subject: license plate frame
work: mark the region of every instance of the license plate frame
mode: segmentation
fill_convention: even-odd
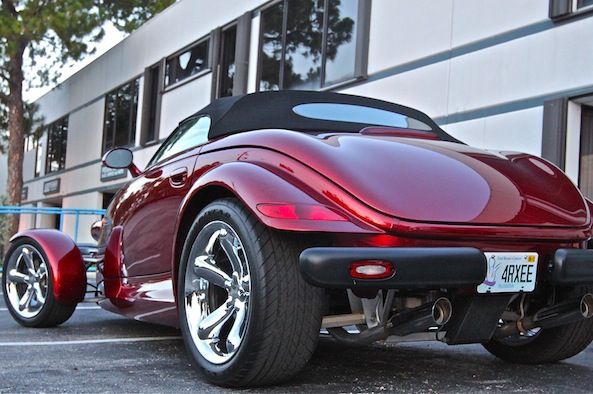
[[[492,293],[506,293],[531,292],[535,290],[539,257],[537,253],[533,252],[484,252],[487,263],[487,274],[484,282],[477,286],[477,292],[481,294]]]

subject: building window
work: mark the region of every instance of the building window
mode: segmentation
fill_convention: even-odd
[[[593,6],[593,0],[578,0],[577,4],[577,8],[583,8],[591,6]]]
[[[133,146],[135,140],[136,124],[138,102],[139,80],[138,78],[117,88],[106,95],[103,141],[103,150],[104,152],[115,147]]]
[[[593,199],[593,107],[583,105],[581,111],[580,155],[579,186],[586,198]]]
[[[43,147],[40,138],[36,139],[35,155],[34,176],[35,177],[39,177],[41,174],[42,161]]]
[[[146,69],[144,75],[144,82],[143,99],[141,133],[141,145],[143,145],[158,141],[159,137],[160,112],[162,95],[163,79],[163,62],[159,63]]]
[[[65,168],[66,160],[67,137],[68,131],[68,116],[66,116],[48,126],[48,136],[45,173],[47,174],[61,170]]]
[[[583,12],[587,12],[593,9],[593,0],[549,0],[549,17],[552,19],[566,19],[564,18],[580,14]]]
[[[233,86],[236,69],[235,56],[236,48],[237,26],[233,25],[222,32],[221,48],[220,53],[221,53],[220,66],[220,77],[218,97],[225,97],[233,95]]]
[[[365,57],[363,45],[361,38],[368,23],[362,21],[367,13],[364,7],[368,7],[368,2],[355,0],[285,0],[270,7],[262,12],[261,20],[259,90],[298,89],[317,89],[362,76],[365,72],[356,57]]]
[[[169,86],[188,78],[209,68],[209,39],[207,39],[198,43],[176,55],[172,56],[166,60],[165,73],[165,86]]]

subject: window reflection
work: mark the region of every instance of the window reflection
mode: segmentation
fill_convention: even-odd
[[[297,89],[315,89],[353,77],[355,73],[356,41],[356,30],[359,0],[285,0],[262,12],[260,90]]]
[[[207,116],[202,116],[202,117],[191,119],[181,124],[172,134],[170,138],[166,141],[162,145],[151,160],[149,166],[191,148],[202,144],[208,141],[208,134],[210,129],[211,119]]]
[[[180,54],[167,59],[165,70],[165,86],[168,86],[192,76],[208,68],[209,66],[208,58],[209,52],[209,40],[205,40],[193,46],[186,51]]]

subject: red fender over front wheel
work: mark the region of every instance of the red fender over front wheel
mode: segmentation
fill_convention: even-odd
[[[67,320],[75,310],[76,304],[84,299],[86,288],[86,272],[80,251],[73,241],[66,235],[56,230],[31,230],[18,234],[11,239],[11,243],[4,260],[2,283],[5,301],[8,309],[17,322],[23,325],[31,327],[45,327],[58,325]]]

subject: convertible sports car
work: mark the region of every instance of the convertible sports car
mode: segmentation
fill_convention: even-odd
[[[312,355],[321,333],[346,346],[364,346],[376,341],[439,340],[449,344],[482,343],[489,352],[506,361],[520,363],[551,363],[579,354],[593,340],[593,250],[586,249],[592,233],[592,205],[556,166],[540,158],[523,153],[490,151],[472,148],[445,133],[426,115],[411,108],[368,98],[324,92],[285,91],[260,93],[217,100],[184,121],[160,147],[143,172],[134,165],[130,149],[117,148],[104,155],[104,166],[129,169],[134,177],[114,198],[105,217],[90,229],[100,245],[98,255],[81,250],[66,235],[54,230],[31,230],[15,235],[4,262],[3,293],[12,316],[23,326],[44,327],[65,323],[86,293],[85,269],[97,263],[97,302],[104,308],[136,319],[179,327],[196,366],[210,381],[223,386],[242,387],[279,383],[298,373]]]

